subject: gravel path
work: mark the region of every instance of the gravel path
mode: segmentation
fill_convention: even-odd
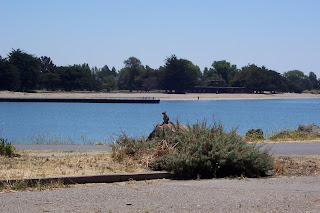
[[[80,185],[67,189],[60,189],[49,191],[15,192],[9,193],[0,193],[0,212],[102,212],[202,212],[320,212],[320,176],[309,176],[307,177],[281,177],[260,179],[226,180],[228,179],[192,181],[174,181],[168,180],[146,181],[112,184],[94,184]]]

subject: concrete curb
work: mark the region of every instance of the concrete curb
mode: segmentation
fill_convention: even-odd
[[[0,185],[5,184],[13,184],[17,182],[26,182],[30,185],[33,185],[39,183],[45,183],[58,182],[58,181],[64,184],[74,184],[97,183],[107,183],[120,182],[132,180],[147,180],[158,179],[171,178],[172,176],[173,175],[167,172],[155,172],[153,173],[133,173],[119,174],[99,175],[81,176],[59,177],[36,178],[18,179],[2,180],[0,178]]]

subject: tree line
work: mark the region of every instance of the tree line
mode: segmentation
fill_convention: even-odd
[[[307,75],[298,70],[292,70],[281,74],[276,71],[250,64],[239,69],[234,65],[224,60],[213,62],[210,68],[205,67],[202,72],[199,67],[188,60],[184,59],[179,59],[176,55],[172,55],[166,58],[163,65],[156,69],[142,65],[141,61],[135,57],[130,57],[124,61],[124,67],[118,71],[113,66],[111,69],[106,65],[101,68],[91,67],[85,63],[81,65],[57,66],[54,64],[50,57],[44,56],[38,57],[18,49],[13,49],[5,59],[0,56],[0,90],[19,91],[28,91],[38,89],[72,91],[76,90],[97,91],[127,90],[131,91],[136,90],[144,91],[161,90],[165,90],[169,92],[182,93],[189,91],[195,91],[195,88],[208,88],[212,87],[214,82],[219,82],[219,87],[245,87],[247,92],[261,92],[265,91],[280,92],[301,92],[305,90],[319,89],[320,82],[315,73],[311,72]]]

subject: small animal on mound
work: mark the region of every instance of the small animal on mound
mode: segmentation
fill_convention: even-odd
[[[161,124],[168,124],[169,122],[169,118],[166,113],[167,112],[162,112],[163,116],[163,123]]]

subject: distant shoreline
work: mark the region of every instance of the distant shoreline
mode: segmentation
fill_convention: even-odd
[[[136,92],[130,93],[94,92],[58,92],[46,93],[48,92],[40,93],[28,93],[20,92],[0,91],[0,97],[5,98],[136,98],[154,98],[159,99],[165,101],[187,101],[198,100],[198,96],[200,101],[203,100],[257,100],[280,99],[307,99],[320,98],[320,94],[316,94],[304,93],[300,94],[296,93],[262,94],[233,93],[222,93],[218,94],[212,93],[199,93],[177,94],[155,93],[149,93],[145,92],[137,93]]]

